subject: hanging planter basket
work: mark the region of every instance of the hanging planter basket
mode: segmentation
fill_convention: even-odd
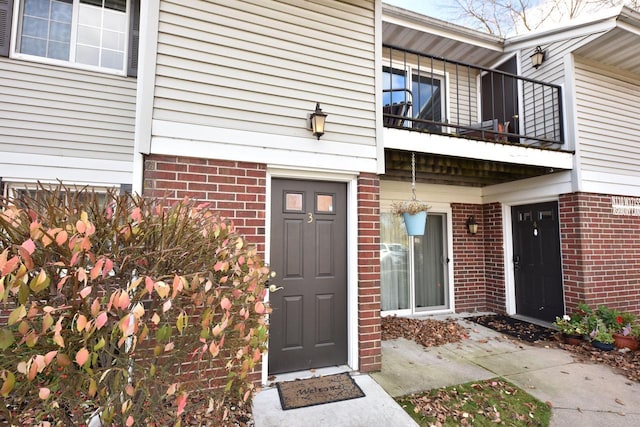
[[[395,214],[403,216],[406,230],[409,236],[417,236],[424,235],[427,221],[427,213],[430,207],[427,203],[421,201],[416,198],[415,173],[415,153],[412,153],[412,199],[405,201],[392,203],[392,209]]]
[[[403,217],[407,234],[410,236],[417,236],[424,235],[427,222],[427,217],[430,206],[426,203],[416,199],[399,202],[393,202],[392,207],[394,213]]]
[[[423,211],[415,214],[403,213],[404,222],[408,236],[417,236],[424,235],[426,226],[427,218],[427,212]]]

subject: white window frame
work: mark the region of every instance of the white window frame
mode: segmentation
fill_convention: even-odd
[[[418,72],[418,68],[410,65],[408,67],[408,75],[410,78],[408,82],[409,90],[411,90],[413,85],[413,77],[418,76],[425,77],[440,81],[441,95],[440,103],[441,105],[441,121],[444,123],[447,119],[448,115],[449,101],[448,97],[449,91],[449,73],[438,70],[433,70],[433,72],[427,72],[421,69],[419,74]],[[414,110],[415,101],[410,110],[413,118]],[[417,95],[412,92],[412,97],[415,99]],[[443,131],[445,130],[443,126]]]
[[[70,60],[60,60],[17,52],[17,43],[19,27],[21,4],[26,0],[14,0],[13,9],[10,51],[10,58],[15,59],[71,68],[117,75],[122,76],[126,76],[129,56],[129,39],[131,36],[131,27],[130,23],[132,10],[131,0],[126,0],[126,27],[124,37],[124,45],[122,69],[117,70],[112,68],[107,68],[78,63],[71,60],[75,55],[77,42],[78,12],[79,0],[73,0],[72,25],[70,39]]]
[[[3,187],[3,196],[6,198],[13,198],[17,196],[17,191],[22,190],[35,191],[41,187],[37,183],[13,181],[2,181]],[[93,191],[98,194],[106,194],[109,189],[117,189],[120,191],[117,186],[111,187],[97,186],[80,184],[70,183],[63,183],[69,190],[73,190],[76,188],[81,189],[86,187],[88,191]],[[46,189],[55,188],[58,183],[50,182],[52,183],[43,182],[41,185]]]
[[[450,89],[449,85],[450,80],[449,72],[436,69],[426,72],[422,69],[420,69],[422,76],[440,80],[441,84],[441,119],[444,123],[450,115],[450,102],[449,97]],[[413,117],[414,111],[414,101],[415,95],[412,91],[413,79],[414,74],[418,76],[418,68],[416,64],[394,60],[389,62],[388,58],[383,58],[383,73],[385,68],[389,68],[393,71],[394,70],[404,71],[405,75],[405,85],[404,89],[411,91],[411,98],[412,105],[407,115]],[[451,130],[442,125],[442,133],[452,132]]]

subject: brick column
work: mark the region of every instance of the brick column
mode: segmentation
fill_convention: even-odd
[[[359,371],[368,372],[380,370],[381,366],[381,329],[380,306],[380,261],[379,257],[380,235],[379,178],[373,174],[363,174],[359,177],[357,194],[358,204],[358,330],[359,354]]]
[[[502,313],[506,312],[506,290],[504,256],[504,244],[503,225],[502,206],[499,202],[483,205],[483,219],[482,226],[484,230],[485,266],[486,296],[486,300],[487,310]]]
[[[467,312],[486,311],[485,257],[484,236],[486,229],[483,219],[483,212],[482,205],[455,203],[451,205],[452,211],[453,236],[454,278],[455,282],[450,285],[454,286],[455,304],[455,312]],[[473,235],[468,232],[466,221],[472,214],[479,225],[477,234]]]

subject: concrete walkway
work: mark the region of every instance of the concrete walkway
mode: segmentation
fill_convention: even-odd
[[[505,378],[537,398],[552,405],[551,426],[640,426],[640,384],[630,381],[607,366],[574,361],[571,353],[563,350],[529,345],[516,340],[511,340],[492,330],[478,325],[458,320],[471,330],[469,340],[426,349],[414,342],[403,339],[382,342],[383,361],[381,372],[365,375],[356,375],[355,379],[367,397],[306,408],[282,411],[276,388],[267,388],[256,395],[254,402],[255,427],[296,426],[366,426],[375,425],[398,426],[415,426],[414,422],[395,402],[392,397],[420,391],[500,376]]]

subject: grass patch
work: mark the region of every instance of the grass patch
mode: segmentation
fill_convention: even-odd
[[[512,426],[548,426],[551,413],[550,407],[507,381],[497,378],[482,381],[478,381],[399,397],[395,399],[414,419],[420,426],[457,426],[464,425],[493,426],[497,424]]]

